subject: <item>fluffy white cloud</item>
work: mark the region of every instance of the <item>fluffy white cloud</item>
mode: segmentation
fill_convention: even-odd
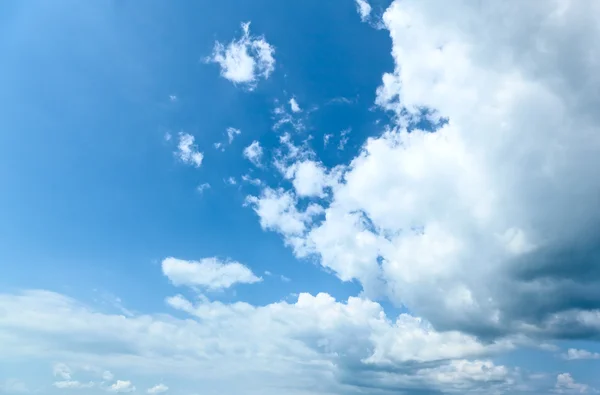
[[[169,387],[161,383],[161,384],[156,385],[148,389],[147,392],[149,394],[159,394],[168,391]]]
[[[253,141],[250,145],[245,148],[243,152],[244,157],[251,161],[255,166],[260,167],[261,165],[261,161],[263,154],[263,149],[258,141]]]
[[[557,376],[554,392],[564,394],[571,394],[594,393],[599,392],[592,388],[587,385],[575,382],[570,373],[562,373]]]
[[[108,391],[118,393],[126,393],[133,392],[137,389],[136,388],[132,383],[131,381],[119,380],[116,381],[116,382],[109,387],[108,386]]]
[[[360,17],[363,22],[366,21],[371,13],[372,9],[371,5],[369,4],[367,0],[355,0],[358,13],[359,13]]]
[[[510,376],[509,369],[474,359],[467,363],[451,361],[482,357],[512,347],[509,343],[482,344],[474,337],[456,332],[439,332],[419,318],[403,314],[394,319],[388,318],[379,304],[365,299],[352,297],[340,303],[328,294],[300,294],[293,303],[280,302],[257,306],[241,302],[224,303],[201,297],[194,301],[178,296],[167,298],[167,304],[185,317],[178,318],[167,314],[125,316],[100,312],[72,299],[55,293],[40,291],[29,291],[19,294],[0,294],[0,310],[7,313],[0,316],[0,338],[9,339],[0,358],[10,360],[16,357],[39,358],[67,358],[72,364],[102,366],[116,372],[135,376],[137,380],[154,380],[157,374],[177,380],[196,380],[216,393],[252,393],[256,391],[276,394],[287,388],[294,394],[324,393],[351,394],[359,387],[367,385],[384,390],[390,382],[394,382],[396,390],[414,388],[442,390],[451,389],[449,380],[434,372],[452,372],[465,370],[462,364],[482,364],[490,375],[499,370]],[[114,383],[98,386],[116,392],[133,391],[132,382],[120,380]],[[479,389],[489,385],[481,380]]]
[[[295,113],[300,112],[302,111],[300,107],[295,98],[292,97],[289,101],[291,111]]]
[[[194,143],[195,139],[192,135],[184,133],[180,133],[179,136],[178,150],[176,152],[176,156],[183,162],[187,164],[193,165],[195,167],[200,167],[202,164],[204,156],[203,153],[199,152],[196,144]]]
[[[275,62],[274,54],[275,50],[263,37],[250,36],[250,22],[242,24],[243,35],[240,39],[234,40],[227,45],[216,41],[212,55],[206,61],[219,64],[221,68],[221,75],[225,78],[237,84],[243,84],[250,89],[254,89],[257,83],[260,78],[268,79],[271,74],[274,70]]]
[[[594,17],[600,10],[600,3],[592,1],[569,2],[559,1],[522,3],[517,1],[462,2],[449,10],[443,1],[394,1],[382,17],[392,39],[395,70],[383,76],[376,103],[396,114],[396,121],[381,135],[367,140],[358,156],[346,167],[328,202],[323,204],[324,221],[295,221],[296,226],[280,226],[303,211],[289,191],[278,191],[277,196],[289,196],[277,210],[261,210],[261,197],[254,201],[263,227],[281,232],[298,256],[316,255],[322,265],[346,281],[359,280],[368,296],[386,297],[431,321],[439,329],[458,329],[490,339],[512,334],[551,338],[595,336],[600,325],[600,280],[597,229],[600,224],[600,212],[596,209],[600,180],[594,173],[600,158],[600,133],[596,108],[600,105],[600,81],[597,77],[600,34]],[[263,196],[272,202],[273,192],[267,191]]]
[[[572,360],[593,359],[600,359],[600,354],[595,352],[591,352],[586,350],[581,349],[577,349],[569,348],[566,353],[562,355],[563,358],[567,360]]]
[[[260,282],[261,278],[255,276],[249,268],[239,262],[231,261],[221,261],[216,258],[205,258],[199,261],[188,261],[170,257],[162,260],[162,270],[164,275],[175,285],[197,286],[204,287],[210,290],[215,290],[227,288],[239,283],[244,283],[248,284]]]

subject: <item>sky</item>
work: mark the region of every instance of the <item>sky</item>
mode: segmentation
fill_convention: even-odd
[[[503,1],[381,0],[225,0],[214,2],[109,0],[103,2],[6,0],[0,4],[0,263],[0,394],[55,394],[292,395],[591,394],[600,392],[600,250],[599,229],[600,103],[600,3],[594,0]]]

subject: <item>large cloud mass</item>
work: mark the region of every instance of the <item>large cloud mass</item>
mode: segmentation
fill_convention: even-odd
[[[385,13],[383,19],[392,39],[396,70],[383,76],[383,82],[377,92],[377,104],[396,114],[394,124],[379,137],[368,139],[359,155],[346,168],[341,182],[330,188],[323,221],[294,234],[278,229],[299,255],[316,254],[323,266],[333,270],[342,280],[360,280],[367,295],[387,298],[430,320],[437,328],[461,330],[487,338],[517,333],[552,338],[596,336],[600,327],[600,251],[598,245],[600,178],[595,176],[600,160],[600,139],[597,110],[600,104],[598,1],[501,1],[479,2],[395,1]],[[424,119],[431,125],[424,131],[413,127]],[[287,199],[300,206],[302,200]]]

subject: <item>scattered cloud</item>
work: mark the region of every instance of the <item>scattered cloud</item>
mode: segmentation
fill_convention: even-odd
[[[228,142],[230,144],[232,143],[235,137],[236,136],[241,134],[241,130],[232,127],[228,127],[226,131],[227,132]]]
[[[165,141],[169,141],[173,138],[172,137],[171,133],[167,132],[166,132],[164,136]]]
[[[363,22],[367,21],[369,16],[370,16],[372,9],[371,5],[366,1],[368,0],[355,0],[358,13],[359,13],[360,17]]]
[[[297,102],[295,98],[292,97],[289,101],[291,111],[294,113],[297,113],[302,111],[302,110]]]
[[[203,287],[209,290],[217,290],[231,287],[236,284],[249,284],[260,282],[261,278],[255,276],[249,268],[239,262],[233,261],[222,261],[217,258],[205,258],[199,261],[188,261],[170,257],[162,260],[162,269],[163,273],[174,285],[178,286],[182,285]]]
[[[242,23],[243,36],[239,39],[235,40],[226,45],[216,41],[212,55],[206,59],[207,62],[220,64],[221,70],[221,76],[236,84],[242,84],[251,90],[255,88],[257,83],[260,78],[268,79],[275,67],[274,48],[261,36],[257,37],[250,35],[250,22]]]
[[[283,282],[289,282],[292,280],[284,275],[281,275],[280,277]]]
[[[260,186],[264,184],[260,179],[251,177],[250,175],[246,174],[241,177],[244,182],[257,186]]]
[[[201,183],[196,189],[198,193],[203,194],[204,192],[205,191],[211,188],[211,185],[208,183]]]
[[[567,360],[575,360],[596,359],[600,359],[600,353],[592,352],[586,350],[580,349],[576,349],[570,348],[566,353],[562,355],[563,358]]]
[[[236,179],[234,177],[230,176],[231,177],[228,177],[225,181],[227,184],[232,185],[236,185],[237,183]]]
[[[199,152],[198,148],[194,142],[195,140],[194,136],[184,133],[180,133],[179,136],[178,150],[176,152],[176,156],[184,163],[192,165],[198,169],[202,164],[204,156],[203,153]]]
[[[258,141],[253,141],[250,145],[245,148],[243,152],[244,157],[254,164],[255,166],[260,167],[262,166],[261,161],[263,154],[263,149]]]
[[[114,375],[109,371],[104,371],[102,374],[102,380],[107,381],[112,381],[114,379]]]
[[[161,383],[155,386],[148,389],[147,392],[149,394],[159,394],[168,391],[169,387]]]
[[[108,387],[108,391],[110,392],[121,393],[125,393],[134,392],[137,388],[129,381],[117,380],[115,383]]]
[[[338,146],[338,150],[339,150],[343,151],[345,148],[349,138],[348,139],[348,135],[351,131],[351,128],[349,128],[342,130],[340,133],[340,140]]]
[[[327,147],[328,144],[330,139],[333,137],[333,134],[325,134],[323,137],[323,146],[326,147]]]
[[[78,381],[70,380],[67,380],[63,381],[58,381],[53,383],[53,386],[60,389],[78,389],[91,388],[95,385],[93,382],[83,383]]]
[[[575,382],[570,373],[562,373],[557,376],[555,387],[553,392],[564,394],[577,394],[594,393],[599,392],[592,388],[587,385]]]
[[[171,102],[175,102],[178,101],[178,97],[175,95],[169,95],[169,99]]]

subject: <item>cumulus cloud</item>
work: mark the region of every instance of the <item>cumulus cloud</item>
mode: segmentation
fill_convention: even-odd
[[[199,152],[196,144],[194,136],[184,133],[179,133],[179,142],[177,147],[176,156],[184,163],[192,165],[197,168],[201,166],[203,161],[204,156],[203,153]]]
[[[228,127],[226,131],[227,132],[228,142],[230,144],[232,143],[235,137],[236,136],[241,134],[241,130],[232,127]]]
[[[490,340],[518,334],[539,339],[596,338],[600,327],[600,279],[597,231],[600,215],[597,209],[600,181],[595,175],[600,149],[598,114],[600,83],[596,73],[600,35],[595,18],[600,9],[598,2],[523,2],[514,1],[464,2],[448,10],[443,1],[404,1],[394,1],[382,17],[392,39],[395,70],[384,75],[377,93],[377,105],[395,114],[395,120],[380,135],[367,140],[358,155],[347,165],[328,202],[321,202],[322,215],[310,222],[299,216],[303,207],[291,191],[278,191],[275,196],[288,198],[274,200],[274,192],[266,189],[263,197],[278,209],[261,210],[261,196],[253,201],[263,227],[280,232],[299,257],[310,255],[344,281],[360,281],[367,296],[386,298],[428,319],[439,329],[461,330]]]
[[[355,0],[358,13],[359,13],[360,17],[363,22],[367,21],[369,16],[370,16],[372,9],[371,5],[365,0]]]
[[[161,384],[156,385],[148,389],[147,392],[149,394],[159,394],[168,391],[169,387],[161,383]]]
[[[393,388],[397,391],[419,388],[431,391],[445,391],[462,386],[484,389],[514,380],[515,371],[507,367],[496,365],[483,358],[511,347],[509,343],[481,343],[475,337],[454,331],[440,332],[423,320],[407,314],[389,318],[378,303],[361,298],[351,297],[341,303],[326,293],[314,295],[302,293],[292,302],[278,302],[257,306],[242,302],[227,303],[209,300],[206,296],[190,300],[180,295],[167,298],[167,304],[175,314],[140,314],[129,317],[99,312],[69,297],[47,291],[30,291],[17,294],[0,294],[0,309],[8,314],[0,315],[0,338],[12,338],[3,350],[4,359],[26,354],[29,358],[65,355],[81,364],[91,364],[149,379],[157,375],[193,379],[200,383],[210,383],[221,393],[258,392],[275,395],[287,387],[295,394],[323,393],[352,394],[367,385],[371,388]],[[118,380],[106,388],[112,392],[132,392],[136,388],[130,381]],[[111,352],[99,352],[98,346]]]
[[[576,394],[595,393],[599,392],[592,388],[587,385],[576,382],[569,373],[562,373],[557,376],[555,387],[553,392],[563,394]]]
[[[245,148],[243,152],[244,157],[251,161],[255,166],[260,167],[261,165],[261,161],[263,154],[263,149],[258,141],[253,141],[250,145]]]
[[[188,261],[170,257],[162,260],[162,270],[164,275],[175,285],[197,286],[206,288],[210,290],[215,290],[228,288],[236,284],[241,283],[249,284],[260,282],[261,278],[255,276],[249,268],[239,262],[231,261],[222,261],[217,258],[205,258],[199,261]]]
[[[257,37],[250,34],[250,22],[242,23],[242,37],[225,45],[220,42],[216,42],[211,56],[207,58],[207,62],[218,63],[221,69],[221,76],[231,81],[236,84],[242,84],[251,90],[255,88],[259,78],[268,79],[275,67],[274,48],[261,36]]]
[[[563,358],[567,360],[573,360],[594,359],[600,359],[600,354],[595,352],[591,352],[586,350],[581,349],[577,349],[569,348],[566,353],[562,355]]]
[[[126,393],[133,392],[137,389],[136,388],[132,383],[131,381],[117,380],[115,383],[108,387],[108,391],[110,392],[121,393]]]
[[[295,98],[292,97],[289,101],[291,111],[295,113],[300,112],[302,111],[300,107]]]

